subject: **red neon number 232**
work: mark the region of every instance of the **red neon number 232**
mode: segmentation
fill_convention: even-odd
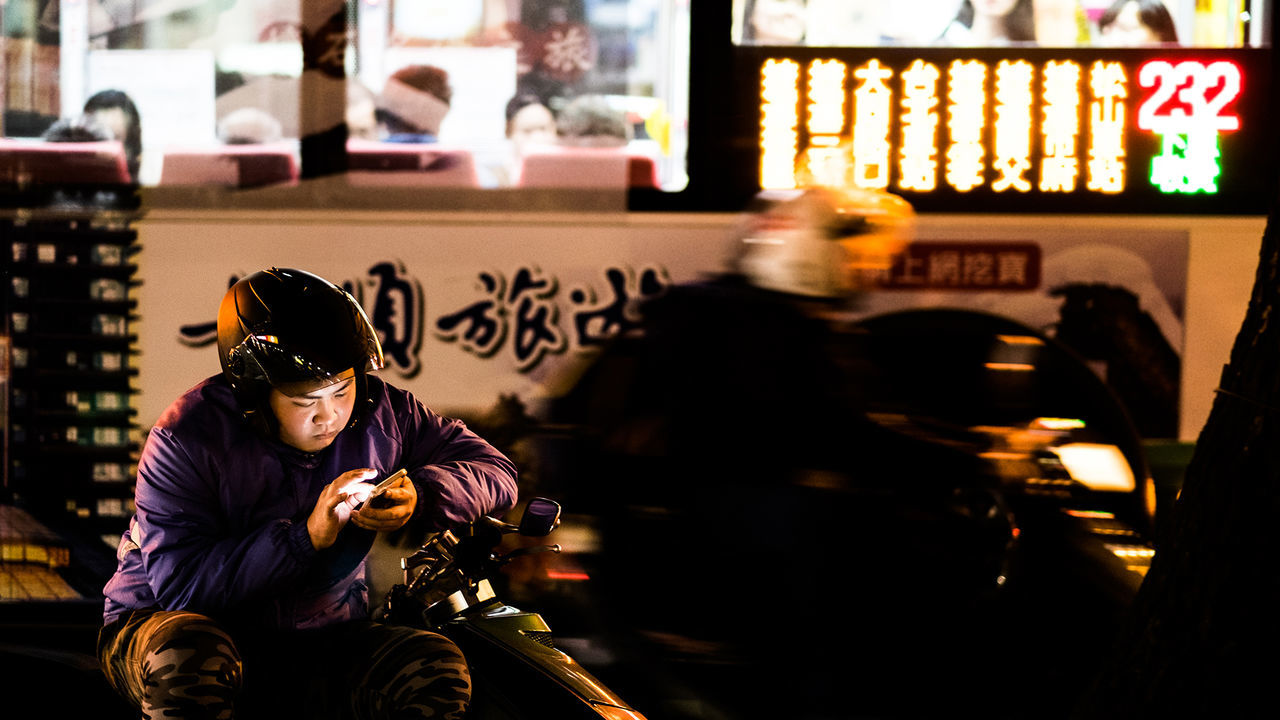
[[[1228,61],[1216,61],[1207,65],[1196,61],[1184,61],[1174,65],[1162,59],[1146,63],[1139,69],[1138,80],[1141,87],[1155,87],[1155,91],[1141,104],[1138,114],[1138,128],[1159,133],[1183,133],[1195,130],[1222,131],[1239,129],[1239,117],[1233,114],[1223,115],[1223,110],[1238,97],[1241,87],[1241,72],[1237,65]]]

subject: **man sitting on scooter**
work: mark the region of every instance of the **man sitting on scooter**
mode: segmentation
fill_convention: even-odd
[[[510,509],[516,497],[516,469],[506,457],[458,421],[436,415],[412,395],[369,374],[383,366],[382,348],[364,312],[350,295],[324,279],[303,271],[273,268],[244,277],[226,292],[218,314],[218,347],[222,373],[206,379],[177,399],[152,427],[138,464],[136,513],[118,546],[119,569],[105,587],[104,627],[99,638],[99,657],[108,682],[147,717],[461,718],[470,699],[470,675],[458,647],[439,634],[371,622],[364,566],[376,533],[399,529],[412,519],[427,529],[444,529]],[[377,500],[364,504],[376,482],[403,467],[409,473]]]

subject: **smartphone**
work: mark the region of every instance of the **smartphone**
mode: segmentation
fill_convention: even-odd
[[[379,502],[377,500],[384,492],[392,486],[397,484],[400,479],[407,476],[407,470],[400,469],[379,483],[374,489],[364,503],[357,508],[357,511],[363,508],[364,504],[368,504],[375,508],[384,507],[388,505],[385,501]]]

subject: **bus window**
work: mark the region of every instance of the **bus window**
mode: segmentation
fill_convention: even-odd
[[[413,184],[401,175],[415,157],[420,171],[435,168],[440,157],[464,157],[475,173],[452,173],[481,188],[521,187],[526,148],[554,149],[566,167],[583,156],[600,168],[602,155],[621,157],[620,168],[641,168],[647,184],[675,192],[686,186],[690,3],[685,0],[346,0],[329,0],[343,17],[346,102],[345,120],[363,183]],[[305,43],[326,42],[304,29],[301,0],[175,0],[167,2],[108,0],[9,0],[3,14],[6,79],[0,135],[35,142],[56,120],[81,115],[88,99],[104,89],[124,92],[139,110],[142,152],[137,181],[146,186],[171,182],[235,184],[237,175],[223,157],[208,172],[198,169],[197,156],[231,144],[262,143],[299,153],[300,119],[315,115],[301,89]],[[423,65],[440,70],[447,89],[443,98],[401,80]],[[380,158],[377,146],[404,139],[439,144],[439,153],[392,148]],[[165,180],[165,155],[182,152],[186,171],[183,180]],[[257,154],[238,150],[236,163]],[[580,137],[573,128],[585,128],[597,134]]]
[[[771,45],[836,47],[934,46],[973,47],[1037,46],[1044,47],[1195,47],[1229,48],[1270,47],[1271,0],[1244,4],[1224,1],[1170,0],[916,0],[889,4],[880,0],[733,0],[733,42],[742,45]]]

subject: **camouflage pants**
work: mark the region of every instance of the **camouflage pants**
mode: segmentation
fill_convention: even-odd
[[[410,628],[360,620],[320,629],[295,632],[229,632],[209,618],[189,611],[136,611],[103,629],[97,649],[105,677],[115,690],[140,709],[142,718],[328,718],[347,720],[430,718],[462,718],[470,700],[470,672],[458,648],[444,636]]]

